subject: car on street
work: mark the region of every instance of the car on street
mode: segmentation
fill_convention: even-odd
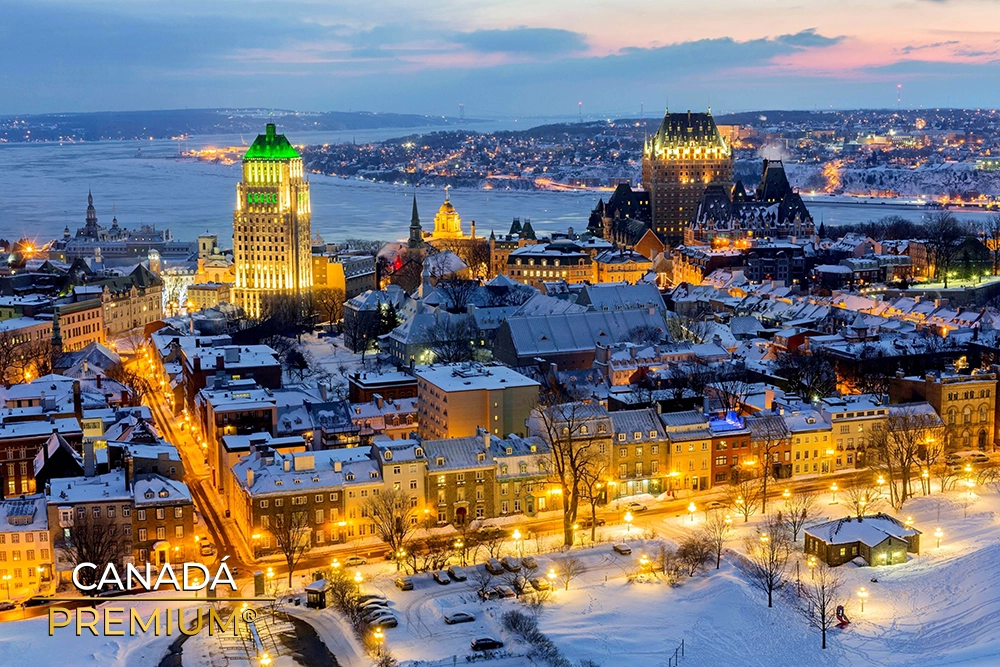
[[[447,585],[451,583],[451,580],[448,575],[446,571],[435,571],[432,576],[437,583],[441,585]]]
[[[456,566],[449,566],[447,569],[447,574],[455,581],[461,582],[467,580],[468,578],[466,574]]]
[[[594,520],[591,516],[582,520],[579,524],[582,528],[592,528],[594,525]],[[598,517],[596,521],[596,525],[600,527],[606,525],[606,521],[604,518]]]
[[[357,598],[359,602],[364,603],[369,601],[376,600],[387,604],[387,599],[384,595],[376,594],[366,594],[360,596]]]
[[[350,567],[355,567],[369,563],[366,558],[358,556],[349,556],[345,561],[345,566]]]
[[[479,598],[484,601],[498,599],[501,597],[494,587],[489,589],[477,591]]]
[[[471,640],[471,648],[475,651],[483,651],[501,648],[504,646],[502,641],[492,638],[479,638]]]
[[[475,615],[465,612],[455,612],[450,614],[445,614],[444,619],[447,624],[456,624],[460,623],[471,622],[475,620]]]
[[[524,568],[533,570],[538,567],[537,561],[532,557],[528,556],[521,559],[521,564]]]
[[[501,564],[504,569],[510,572],[519,572],[521,568],[521,565],[518,559],[510,556],[506,556],[501,559]]]
[[[529,580],[529,582],[533,588],[537,591],[545,591],[551,589],[551,584],[547,578],[541,577],[537,577]]]
[[[377,600],[372,600],[361,604],[360,608],[363,612],[363,616],[379,610],[388,610],[388,604],[389,603]]]
[[[403,591],[408,591],[413,590],[414,586],[412,579],[406,577],[396,578],[395,583],[396,587]]]
[[[203,556],[212,556],[216,554],[216,549],[214,545],[209,542],[200,542],[200,554]]]
[[[626,544],[613,544],[613,550],[617,553],[621,555],[631,555],[632,551],[631,547]]]
[[[483,564],[485,568],[490,574],[496,575],[504,574],[504,568],[500,561],[494,558],[491,558]]]
[[[647,510],[647,506],[643,504],[636,502],[630,502],[622,508],[626,511],[631,512],[641,512]]]
[[[724,504],[718,501],[710,501],[705,505],[705,509],[708,510],[722,509],[725,507]]]
[[[12,610],[16,608],[16,604],[9,602],[0,603],[0,612]]]

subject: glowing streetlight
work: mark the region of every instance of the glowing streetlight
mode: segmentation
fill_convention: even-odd
[[[515,529],[512,534],[515,544],[518,548],[519,557],[523,557],[523,546],[522,535],[519,529]]]
[[[694,516],[697,509],[696,505],[693,501],[689,503],[688,508],[687,507],[692,524],[694,521]]]
[[[361,591],[361,585],[363,581],[363,576],[360,571],[356,571],[355,575],[353,579],[357,585],[359,595]]]
[[[382,647],[385,637],[383,630],[378,626],[373,633],[373,639],[376,645],[376,649],[379,655],[381,655]]]
[[[648,570],[650,564],[650,560],[647,555],[643,554],[640,559],[640,566],[642,573]]]
[[[929,472],[926,468],[921,471],[922,482],[926,489],[926,494],[927,492],[929,495],[930,489],[929,476]]]
[[[817,565],[817,559],[815,555],[810,555],[807,560],[807,566],[810,571],[811,579],[814,580],[815,578],[815,569]]]
[[[904,522],[904,526],[908,529],[909,529],[913,527],[913,520],[912,516],[907,516]]]
[[[782,496],[786,503],[787,504],[791,496],[791,491],[787,488],[785,488],[782,493]]]
[[[885,478],[881,475],[879,475],[877,479],[877,483],[879,487],[879,496],[883,495],[883,487],[885,483]]]
[[[861,601],[861,611],[863,614],[864,610],[865,601],[869,594],[865,587],[861,587],[857,594]]]
[[[836,504],[836,494],[839,488],[836,482],[834,482],[833,484],[832,482],[830,489],[831,489],[832,497],[832,503]]]
[[[341,567],[341,563],[340,562],[337,558],[333,558],[332,562],[331,560],[331,565],[332,569],[336,572]]]
[[[624,516],[624,520],[627,526],[627,534],[630,534],[630,530],[631,524],[633,517],[630,511],[627,511]]]
[[[939,527],[935,530],[934,535],[937,540],[937,548],[940,548],[941,543],[941,539],[943,536],[943,532]]]
[[[259,660],[261,667],[268,667],[272,664],[272,660],[267,652],[265,652],[260,656]]]
[[[551,581],[549,582],[554,582],[557,576],[557,574],[554,568],[550,568],[546,576]]]

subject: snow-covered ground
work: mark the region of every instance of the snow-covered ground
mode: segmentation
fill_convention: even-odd
[[[902,565],[877,568],[843,565],[841,597],[852,623],[845,630],[832,630],[827,651],[820,650],[820,636],[795,609],[795,565],[789,568],[790,583],[768,609],[765,595],[748,583],[742,573],[725,558],[721,570],[710,569],[674,588],[660,581],[629,583],[626,576],[644,552],[652,556],[660,541],[676,542],[699,525],[705,514],[659,518],[642,527],[608,526],[601,529],[601,542],[571,552],[585,564],[586,572],[570,582],[569,590],[558,589],[541,615],[541,628],[570,660],[591,659],[606,666],[628,663],[629,667],[663,666],[683,639],[685,646],[684,666],[731,664],[748,665],[988,665],[1000,663],[1000,591],[994,583],[1000,576],[1000,494],[978,488],[965,516],[968,493],[958,491],[919,497],[909,501],[900,516],[913,518],[915,527],[923,531],[921,553]],[[480,603],[471,582],[438,585],[426,573],[414,576],[415,590],[402,592],[394,586],[395,570],[389,562],[366,565],[364,591],[385,593],[401,624],[386,631],[386,645],[405,667],[441,666],[465,662],[471,639],[490,635],[504,641],[512,656],[489,663],[501,667],[527,664],[526,649],[503,630],[498,619],[504,610],[525,607],[515,599]],[[46,618],[0,624],[0,665],[17,664],[20,659],[39,666],[91,665],[131,667],[157,664],[174,638],[145,635],[138,638],[47,635]],[[340,613],[330,609],[319,611],[285,605],[293,615],[311,624],[343,667],[366,667],[369,663]],[[201,636],[185,645],[184,665],[210,664],[211,641]],[[737,517],[729,548],[740,551],[744,535],[753,535],[759,516],[746,523]],[[475,614],[474,623],[445,625],[443,614],[460,610]],[[844,517],[845,509],[822,498],[822,519]],[[626,540],[634,550],[630,556],[615,555],[609,543]],[[560,553],[539,554],[539,574],[545,573]],[[863,585],[871,592],[862,613],[856,591]],[[933,533],[939,526],[944,533],[939,549]],[[809,575],[799,552],[800,573],[804,581]],[[526,542],[525,551],[534,552],[534,542]],[[281,665],[294,664],[282,655]]]

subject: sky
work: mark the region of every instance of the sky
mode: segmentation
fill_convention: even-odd
[[[223,107],[270,107],[312,111],[353,110],[456,115],[462,103],[467,117],[575,115],[580,108],[587,117],[645,113],[712,107],[714,113],[749,110],[895,107],[898,92],[904,107],[995,107],[1000,86],[1000,0],[700,0],[463,0],[348,2],[329,0],[0,0],[0,114]]]

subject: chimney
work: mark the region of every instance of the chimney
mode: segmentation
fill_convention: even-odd
[[[255,479],[255,474],[253,469],[247,469],[247,483],[248,487],[252,487],[254,483]]]
[[[96,473],[96,464],[94,448],[94,444],[92,440],[87,439],[84,443],[84,477],[89,478],[94,477]]]
[[[342,462],[340,461],[334,461],[334,472],[339,473],[342,471]]]
[[[201,371],[201,361],[200,357],[195,356],[193,360],[193,369],[196,373]]]
[[[102,382],[103,378],[101,374],[96,375],[96,385],[98,389],[102,389]]]
[[[384,400],[381,394],[375,393],[373,397],[379,410],[382,410],[384,405]]]
[[[215,368],[218,370],[223,370],[225,366],[225,358],[221,355],[215,357]]]
[[[291,470],[291,460],[288,458],[284,458],[283,461],[283,471],[286,472],[290,472]]]
[[[774,391],[771,389],[765,389],[764,404],[764,410],[771,410],[773,406],[774,400]]]
[[[703,396],[703,405],[702,410],[704,414],[708,415],[710,412],[710,401],[707,394]]]
[[[318,386],[320,393],[322,401],[326,402],[330,399],[328,398],[329,392],[329,385],[325,382],[320,382]]]
[[[82,398],[81,385],[79,380],[74,380],[72,388],[74,415],[78,421],[82,421],[83,416],[82,405]]]

